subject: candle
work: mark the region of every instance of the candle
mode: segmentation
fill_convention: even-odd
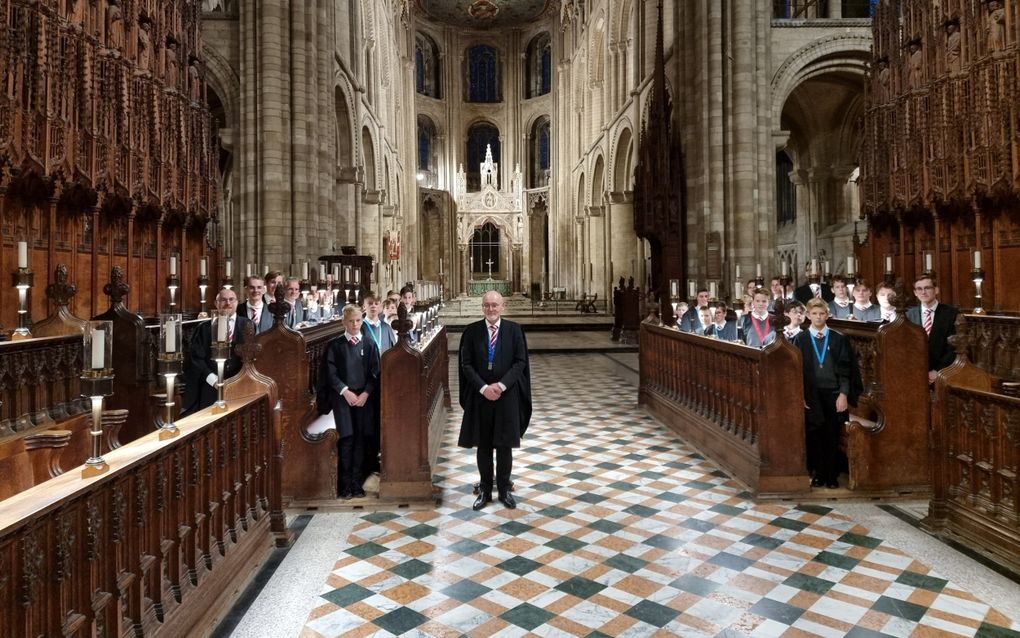
[[[28,249],[26,241],[18,241],[18,268],[22,269],[26,269],[28,266]]]
[[[824,276],[828,276],[830,272],[830,263],[827,259],[822,262],[822,271]]]
[[[812,258],[810,262],[810,273],[812,276],[817,274],[818,270],[818,262],[817,258]]]
[[[220,342],[224,342],[227,340],[227,336],[228,318],[222,315],[216,319],[217,334],[216,341]]]
[[[340,268],[339,264],[333,264],[332,269],[333,271],[332,275],[334,280],[337,281],[340,279]]]
[[[715,299],[717,296],[717,285],[715,281],[709,281],[709,292],[710,298]]]
[[[91,367],[93,370],[105,368],[105,330],[92,330],[91,355]]]
[[[739,281],[741,278],[741,272],[740,265],[736,263],[735,270],[735,279]]]
[[[733,299],[735,303],[741,300],[743,295],[743,286],[739,280],[734,283],[734,289],[735,291]]]
[[[232,258],[227,258],[225,262],[225,277],[229,279],[232,275]]]
[[[973,254],[974,269],[977,270],[981,269],[981,253],[979,250],[975,250]]]
[[[762,276],[761,266],[760,262],[756,264],[756,278],[761,278]]]
[[[200,260],[200,276],[204,278],[207,276],[207,258],[203,256]]]
[[[325,264],[320,263],[319,266],[319,281],[325,281],[326,279],[326,268]]]
[[[672,298],[677,298],[679,295],[679,284],[678,280],[670,280],[670,290]]]
[[[788,275],[788,266],[787,262],[785,260],[781,261],[781,276],[783,277],[787,277]]]
[[[893,272],[893,259],[891,255],[887,255],[885,258],[885,270],[888,274]]]
[[[176,336],[176,322],[172,319],[168,319],[164,325],[165,337],[164,349],[166,353],[174,353],[177,351]]]
[[[443,274],[443,261],[442,257],[440,257],[439,262],[439,273],[442,274]]]
[[[696,282],[693,280],[688,280],[688,289],[689,297],[693,299],[697,296]]]
[[[854,256],[847,256],[847,274],[853,274],[855,271]]]
[[[344,275],[343,279],[345,284],[351,283],[351,271],[350,266],[344,265]]]
[[[247,262],[246,267],[246,277],[250,277],[252,275],[253,269],[252,264]]]
[[[924,254],[924,267],[926,272],[930,272],[932,269],[932,255],[929,251]]]
[[[302,279],[304,280],[308,280],[309,278],[309,264],[307,261],[303,263],[302,270]]]
[[[355,268],[353,272],[354,272],[354,283],[356,284],[360,284],[360,278],[361,272],[360,268]]]
[[[177,260],[176,256],[170,256],[170,261],[169,274],[174,277],[177,273]]]

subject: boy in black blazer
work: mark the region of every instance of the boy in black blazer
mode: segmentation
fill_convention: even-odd
[[[939,291],[937,280],[933,276],[921,274],[914,283],[914,292],[921,304],[907,309],[907,320],[922,326],[928,335],[928,355],[929,383],[933,383],[939,370],[948,366],[955,360],[955,350],[948,344],[948,338],[955,333],[955,323],[958,311],[954,306],[940,303],[938,299]]]
[[[804,376],[806,445],[808,469],[813,474],[812,487],[839,488],[838,477],[845,462],[839,447],[842,428],[847,421],[849,406],[856,406],[862,386],[854,352],[849,339],[825,325],[829,314],[828,303],[823,299],[815,298],[809,300],[806,306],[810,327],[795,336],[792,343],[801,350]]]
[[[374,403],[371,398],[378,386],[379,360],[378,348],[373,340],[364,338],[362,331],[362,309],[351,303],[343,308],[344,334],[332,340],[327,346],[320,370],[319,393],[320,411],[331,408],[339,438],[338,445],[339,457],[338,488],[340,498],[364,497],[362,467],[365,454],[365,442],[375,431]]]

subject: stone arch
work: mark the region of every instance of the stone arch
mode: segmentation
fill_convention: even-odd
[[[238,101],[240,94],[240,82],[239,77],[228,61],[213,48],[206,43],[202,49],[203,61],[206,68],[206,82],[218,95],[224,108],[226,126],[234,128],[239,120]]]
[[[362,141],[361,148],[364,171],[364,189],[369,192],[378,190],[377,171],[377,166],[375,154],[375,147],[372,133],[368,126],[363,126],[361,135]]]
[[[605,186],[605,162],[603,154],[601,152],[597,155],[592,173],[590,199],[590,205],[595,206],[601,206],[604,200]]]
[[[590,73],[589,83],[593,87],[599,86],[603,83],[605,75],[605,13],[603,10],[595,20],[590,41],[589,67]]]
[[[613,146],[613,158],[612,171],[610,175],[610,183],[613,191],[621,192],[632,190],[633,173],[632,169],[633,155],[633,132],[629,125],[622,126]]]
[[[845,34],[837,34],[814,41],[802,47],[786,59],[776,72],[771,83],[773,123],[779,124],[784,105],[795,88],[806,80],[821,74],[844,70],[864,76],[866,65],[871,55],[872,41],[870,37]]]
[[[354,166],[357,153],[357,142],[355,136],[355,129],[352,105],[349,99],[349,94],[342,85],[338,84],[334,88],[334,103],[336,122],[336,165],[341,168],[350,168]]]

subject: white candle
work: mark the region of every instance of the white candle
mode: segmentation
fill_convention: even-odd
[[[200,277],[207,277],[207,258],[203,257],[200,260]]]
[[[308,280],[309,278],[309,264],[307,261],[303,263],[302,270],[302,279],[304,280]]]
[[[979,250],[975,250],[973,254],[974,269],[977,270],[981,268],[981,253]]]
[[[229,279],[232,275],[232,259],[227,258],[225,262],[225,277]]]
[[[333,264],[332,268],[333,272],[332,275],[334,280],[338,281],[340,278],[340,268],[339,264]]]
[[[221,315],[217,318],[216,322],[217,326],[217,336],[216,341],[221,342],[225,342],[227,338],[227,333],[228,321],[227,317]]]
[[[822,262],[822,269],[823,275],[827,276],[829,274],[830,270],[830,263],[827,259]]]
[[[319,265],[319,281],[325,281],[326,279],[326,265],[321,263]]]
[[[815,276],[818,272],[818,262],[817,258],[812,258],[810,264],[810,274]]]
[[[360,284],[360,280],[361,272],[360,268],[355,268],[354,271],[354,283],[356,284]]]
[[[735,294],[733,298],[735,303],[742,299],[743,293],[743,285],[738,280],[734,285]]]
[[[781,276],[785,277],[788,276],[788,265],[786,261],[784,260],[785,261],[781,261]]]
[[[28,247],[26,241],[18,241],[18,268],[24,269],[28,267]]]
[[[693,280],[688,280],[688,289],[689,297],[693,299],[697,296],[696,282]]]
[[[677,280],[671,280],[670,285],[671,283],[670,289],[671,297],[675,299],[679,296],[679,284]]]
[[[756,264],[756,278],[761,278],[762,276],[761,266],[760,262]]]
[[[854,257],[852,255],[847,257],[847,274],[852,274],[855,272]]]
[[[739,281],[741,277],[741,272],[740,265],[736,263],[735,270],[735,279]]]
[[[252,275],[253,269],[252,264],[247,262],[246,267],[246,277],[250,277]]]
[[[93,370],[105,368],[105,330],[92,330],[91,355],[91,367]]]
[[[165,353],[173,353],[177,351],[176,336],[176,322],[172,319],[168,319],[165,324]]]
[[[171,276],[175,276],[177,273],[177,260],[176,256],[170,256],[170,265],[169,272]]]
[[[931,253],[924,253],[924,265],[925,271],[930,272],[932,269],[932,257]]]
[[[709,281],[709,292],[710,298],[717,298],[717,285],[715,281]]]
[[[893,260],[891,255],[887,255],[885,259],[885,270],[888,274],[893,272]]]

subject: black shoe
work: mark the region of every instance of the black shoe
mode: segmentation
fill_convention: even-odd
[[[492,501],[491,493],[485,493],[483,492],[478,495],[472,506],[473,511],[478,511],[484,508],[486,504]]]
[[[352,491],[349,489],[343,489],[339,494],[339,498],[343,500],[350,500],[353,495]]]
[[[366,493],[363,489],[359,487],[352,490],[351,495],[352,498],[361,498],[366,497]]]
[[[825,486],[826,488],[833,489],[837,489],[840,487],[838,482],[839,481],[834,479],[832,480],[826,481]]]
[[[516,509],[516,502],[510,491],[505,492],[500,492],[498,495],[498,500],[508,509]]]
[[[816,477],[811,479],[811,487],[815,488],[819,488],[823,486],[825,484],[824,483],[821,479]]]

